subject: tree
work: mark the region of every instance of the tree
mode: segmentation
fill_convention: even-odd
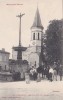
[[[46,41],[46,50],[47,56],[46,54],[47,58],[47,62],[50,64],[54,64],[52,63],[60,61],[61,63],[61,42],[62,30],[63,20],[54,20],[50,21],[49,25],[46,31],[47,38]]]

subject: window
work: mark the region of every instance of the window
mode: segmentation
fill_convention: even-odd
[[[39,32],[38,34],[38,41],[39,39]]]
[[[33,40],[35,40],[35,33],[33,33]]]

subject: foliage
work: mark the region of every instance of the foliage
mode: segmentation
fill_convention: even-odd
[[[63,20],[54,20],[50,21],[49,25],[46,31],[47,38],[46,41],[46,52],[47,54],[46,53],[47,59],[47,61],[49,64],[53,64],[55,62],[61,61],[61,46],[62,32]]]

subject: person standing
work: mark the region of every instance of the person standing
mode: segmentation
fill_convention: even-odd
[[[49,72],[49,80],[52,81],[53,81],[53,75],[54,71],[52,67],[50,67]]]
[[[49,66],[47,66],[46,71],[46,76],[49,81]]]
[[[41,68],[42,78],[44,78],[44,63],[42,62],[41,66],[42,70]]]
[[[62,81],[62,73],[63,73],[62,69],[62,65],[60,65],[59,70],[60,81]]]
[[[38,72],[37,78],[37,82],[40,82],[41,80],[42,68],[41,64],[37,69],[37,74]]]
[[[53,76],[54,80],[58,81],[57,80],[57,71],[54,67],[54,71]]]
[[[57,81],[57,65],[55,61],[53,67],[54,72],[53,75],[53,79]]]

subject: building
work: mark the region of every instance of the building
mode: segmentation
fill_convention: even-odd
[[[31,67],[33,66],[38,67],[40,63],[40,60],[41,48],[42,42],[43,28],[42,23],[41,25],[41,20],[38,8],[37,9],[34,20],[33,25],[31,27],[31,38],[29,47],[25,50],[27,51],[23,51],[22,54],[22,58],[23,60],[27,60],[29,64],[30,68]],[[13,59],[15,59],[16,61],[17,57],[17,52],[13,49],[12,48],[13,53],[12,54]]]
[[[4,70],[2,71],[9,70],[9,59],[10,53],[5,51],[4,47],[1,51],[0,49],[0,71],[1,71]]]
[[[38,7],[37,9],[34,20],[33,24],[31,28],[31,38],[30,45],[27,49],[26,52],[23,52],[23,55],[26,55],[27,53],[28,57],[27,59],[31,68],[32,65],[33,66],[39,67],[40,61],[41,48],[42,42],[43,28],[43,26],[42,26],[39,12]],[[23,57],[24,60],[24,56]]]
[[[9,71],[9,59],[10,53],[6,51],[5,51],[4,47],[1,51],[0,49],[0,81],[11,81],[12,79],[12,75]]]

